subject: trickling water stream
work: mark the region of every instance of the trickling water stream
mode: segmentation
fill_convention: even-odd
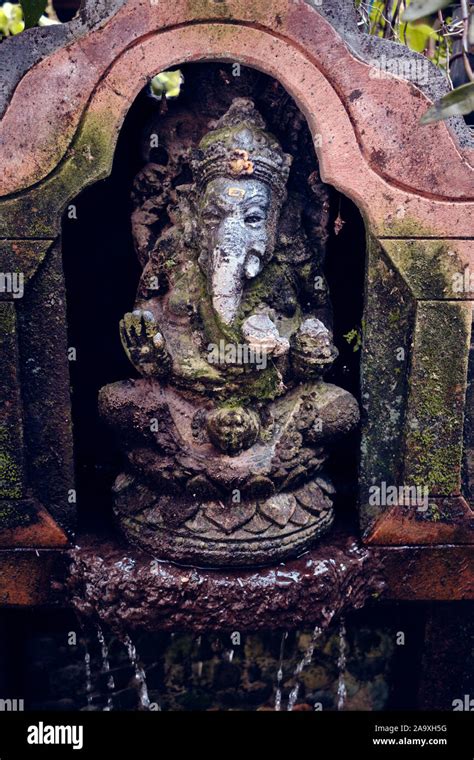
[[[203,662],[200,658],[196,664],[196,671],[197,679],[201,679],[203,670]],[[194,641],[194,646],[199,656],[202,642],[202,636],[198,635]]]
[[[293,711],[296,703],[301,685],[301,681],[300,676],[303,670],[311,663],[315,647],[334,616],[335,612],[331,611],[323,610],[323,617],[326,622],[324,628],[318,625],[314,626],[310,642],[303,655],[297,664],[294,671],[295,684],[290,692],[288,702],[287,711]]]
[[[102,663],[102,672],[108,674],[106,685],[109,692],[106,706],[103,708],[105,712],[113,709],[113,703],[112,696],[115,689],[115,684],[113,676],[110,672],[109,650],[102,630],[100,626],[98,626],[97,635],[101,651]]]
[[[296,682],[289,695],[288,702],[287,711],[293,711],[295,705],[297,700],[301,684],[300,675],[304,668],[311,663],[312,658],[315,646],[318,641],[323,634],[323,630],[320,626],[316,626],[313,630],[310,643],[304,653],[302,657],[297,664],[294,671],[294,675]]]
[[[339,652],[337,665],[338,665],[337,708],[339,710],[343,710],[345,706],[347,694],[347,689],[345,679],[346,660],[347,660],[346,652],[347,648],[345,619],[342,616],[339,623],[339,631],[338,642]]]
[[[359,675],[353,676],[352,649],[358,647],[359,633],[351,627],[351,647],[348,646],[347,618],[339,611],[325,604],[319,611],[312,629],[271,631],[245,634],[245,643],[224,633],[169,633],[135,630],[115,632],[94,622],[85,629],[83,650],[78,652],[83,665],[82,679],[86,682],[81,691],[87,700],[85,710],[185,710],[232,709],[258,709],[280,711],[336,709],[343,710],[352,709],[352,702],[357,703]],[[374,688],[363,693],[364,700],[381,691]],[[350,701],[346,680],[349,671],[351,675]]]
[[[281,687],[283,678],[283,666],[286,640],[288,636],[288,632],[286,630],[282,635],[280,646],[279,662],[277,674],[277,681],[275,701],[275,711],[281,711],[282,691]]]
[[[369,636],[367,625],[359,626],[357,618],[331,615],[326,607],[326,618],[310,630],[267,632],[263,634],[245,633],[241,644],[233,647],[228,635],[211,633],[199,635],[179,632],[174,635],[136,631],[117,635],[104,627],[87,625],[75,654],[78,689],[67,693],[67,700],[77,699],[78,709],[93,710],[147,711],[216,710],[314,711],[364,709],[366,705],[384,706],[387,699],[386,683],[390,671],[394,637],[391,631]]]
[[[87,704],[89,708],[92,704],[92,686],[91,663],[91,656],[87,646],[87,642],[85,640],[85,649],[84,660],[85,672],[86,688],[86,692]]]
[[[138,687],[138,692],[140,704],[140,709],[149,711],[151,702],[149,697],[145,671],[139,662],[135,645],[128,634],[126,634],[123,640],[123,642],[126,648],[130,662],[134,669],[135,673],[135,677]]]

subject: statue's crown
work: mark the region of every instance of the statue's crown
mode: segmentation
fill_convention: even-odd
[[[201,190],[213,179],[220,177],[239,179],[251,178],[263,181],[280,195],[284,195],[292,159],[290,155],[284,153],[278,141],[271,133],[267,132],[265,123],[251,99],[238,98],[234,100],[228,111],[217,123],[215,129],[204,136],[193,156],[193,174],[198,185]]]

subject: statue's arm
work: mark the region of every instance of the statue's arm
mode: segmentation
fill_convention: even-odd
[[[333,343],[333,329],[332,309],[328,284],[320,264],[313,261],[311,266],[300,271],[299,288],[301,295],[300,302],[304,304],[301,322],[298,328],[293,334],[290,341],[290,356],[295,373],[302,379],[313,379],[322,377],[337,357],[338,353]]]
[[[321,378],[330,367],[338,356],[338,352],[332,341],[332,333],[322,321],[316,317],[306,316],[297,330],[292,336],[290,343],[291,348],[290,355],[292,366],[297,376],[304,380]]]
[[[159,321],[161,312],[160,302],[169,285],[166,263],[172,261],[176,245],[175,234],[171,231],[162,235],[150,252],[139,282],[134,310],[125,314],[120,323],[120,334],[123,347],[128,358],[140,374],[147,377],[164,378],[171,372],[172,362]]]

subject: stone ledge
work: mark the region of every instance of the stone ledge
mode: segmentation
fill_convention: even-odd
[[[245,570],[209,570],[178,566],[158,560],[117,540],[105,542],[85,536],[72,551],[68,590],[70,601],[81,616],[103,623],[118,631],[145,628],[151,630],[186,631],[292,629],[306,626],[325,625],[327,612],[336,615],[358,608],[376,599],[413,601],[470,599],[474,597],[474,576],[470,560],[471,547],[365,547],[348,533],[340,532],[332,534],[298,559],[281,563],[277,566]]]
[[[232,631],[239,630],[292,629],[299,626],[325,625],[328,618],[362,606],[372,598],[380,595],[383,585],[379,572],[379,563],[372,550],[358,545],[354,538],[345,534],[332,535],[330,540],[319,542],[315,549],[294,560],[283,562],[275,566],[247,569],[204,569],[180,566],[155,559],[149,555],[118,540],[101,542],[97,539],[85,538],[70,552],[72,560],[68,583],[70,601],[80,616],[101,622],[117,632],[139,629],[202,632],[212,630]]]
[[[78,545],[68,553],[60,550],[0,550],[0,607],[74,607],[82,618],[103,622],[118,632],[140,629],[193,632],[246,630],[253,631],[275,628],[292,629],[324,622],[324,607],[338,614],[374,601],[453,601],[474,599],[474,574],[472,566],[472,546],[395,547],[363,547],[350,534],[334,534],[298,559],[272,567],[243,570],[208,570],[179,566],[156,560],[116,538],[108,541],[90,536],[82,536]],[[64,581],[68,561],[69,565],[67,586]]]
[[[67,567],[65,550],[55,549],[1,549],[0,554],[0,608],[25,608],[47,606],[64,606],[64,597],[61,593],[62,587],[54,579],[64,578]]]

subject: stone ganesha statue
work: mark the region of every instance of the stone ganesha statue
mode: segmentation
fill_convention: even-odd
[[[237,98],[213,130],[207,133],[192,156],[193,183],[182,187],[174,225],[159,236],[151,249],[141,277],[134,310],[125,315],[120,325],[123,348],[141,377],[106,385],[99,394],[100,413],[116,432],[125,456],[125,470],[114,483],[114,510],[123,531],[130,540],[158,557],[188,564],[219,566],[266,564],[301,552],[332,525],[334,488],[322,469],[333,446],[359,423],[358,403],[348,392],[322,379],[338,355],[332,341],[330,304],[321,265],[299,235],[286,190],[292,157],[284,153],[250,100]],[[292,224],[299,242],[290,258],[283,253],[284,229]]]

